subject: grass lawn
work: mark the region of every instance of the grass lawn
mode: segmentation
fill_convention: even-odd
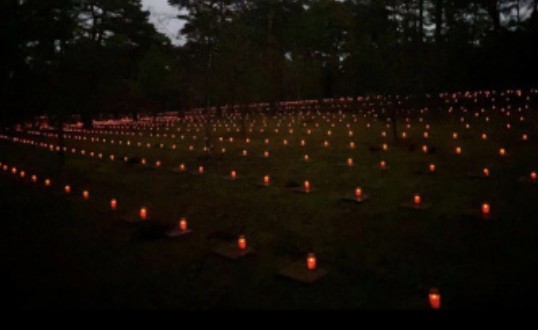
[[[240,120],[231,117],[215,121],[213,158],[204,157],[204,126],[183,122],[161,129],[158,137],[143,128],[143,136],[110,135],[99,132],[71,135],[106,138],[108,142],[94,142],[68,138],[65,146],[77,149],[77,154],[67,153],[65,166],[61,166],[56,153],[43,148],[0,140],[0,161],[39,176],[37,185],[2,170],[0,176],[3,217],[0,226],[1,257],[7,278],[3,283],[15,307],[106,308],[259,309],[429,309],[428,291],[435,286],[442,294],[442,309],[507,308],[536,307],[538,250],[538,186],[520,183],[519,179],[538,169],[538,138],[535,115],[527,110],[528,119],[506,130],[507,116],[492,110],[488,122],[467,112],[465,124],[459,121],[460,114],[448,114],[443,107],[443,114],[427,113],[421,123],[418,116],[411,116],[409,129],[401,119],[398,133],[407,132],[407,138],[394,143],[384,120],[369,117],[323,113],[306,122],[300,115],[281,115],[275,118],[256,115],[248,119],[250,143],[246,143],[239,132]],[[277,271],[296,261],[304,262],[308,252],[315,252],[319,266],[329,271],[320,281],[308,286],[279,276]],[[172,226],[182,217],[186,217],[193,234],[175,240],[158,236],[145,224],[128,224],[122,220],[135,217],[144,205],[153,221]],[[212,252],[223,242],[234,242],[243,233],[256,252],[239,260],[228,260]],[[120,161],[123,155],[162,161],[160,170]],[[404,209],[399,204],[411,201],[416,192],[432,207],[422,211]],[[363,204],[345,203],[340,198],[353,195],[356,186],[371,198]],[[485,202],[490,203],[493,216],[488,221],[471,215]],[[314,190],[311,194],[296,194],[288,187],[301,184],[308,179]],[[18,136],[41,142],[58,143],[56,138],[19,132]],[[492,172],[489,179],[470,179],[467,173],[480,173],[485,166]],[[115,215],[106,212],[110,198],[117,198],[120,209]],[[418,175],[415,170],[427,171],[429,163],[436,164],[437,173]],[[271,175],[271,187],[258,187],[265,175]],[[238,172],[238,181],[225,180],[232,169]],[[72,197],[66,196],[62,189],[66,183],[73,187]],[[205,175],[189,174],[202,164],[205,168]],[[183,162],[187,167],[185,174],[172,172]],[[90,199],[85,201],[80,196],[82,189],[90,190]],[[381,172],[378,164],[384,159],[391,168]],[[102,160],[87,155],[89,151],[105,154]],[[43,178],[51,177],[53,187],[43,187]],[[431,125],[428,139],[423,138],[426,124]],[[499,157],[499,148],[506,148],[507,157]],[[426,144],[432,152],[424,155],[421,146]],[[372,149],[386,143],[389,151]],[[529,141],[520,141],[523,133],[529,133]],[[344,166],[350,156],[356,166]],[[453,152],[458,145],[463,149],[460,156]],[[489,134],[486,142],[480,138],[483,132]],[[268,159],[261,157],[266,150],[271,153]],[[327,149],[322,146],[325,139],[331,144]],[[104,159],[114,153],[116,161]],[[305,154],[310,156],[310,162],[302,161]],[[348,148],[352,140],[356,149]],[[165,143],[162,149],[153,145]]]

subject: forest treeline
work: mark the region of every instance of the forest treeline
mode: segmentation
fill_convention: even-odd
[[[2,47],[0,54],[0,95],[1,121],[5,124],[43,114],[59,118],[79,113],[85,123],[102,113],[114,115],[186,110],[201,107],[267,102],[274,106],[277,101],[395,93],[416,94],[438,91],[495,88],[526,88],[536,86],[538,74],[538,0],[169,0],[170,4],[178,8],[185,23],[180,33],[184,43],[175,46],[149,22],[149,13],[143,10],[140,0],[2,0],[0,4],[0,32]]]

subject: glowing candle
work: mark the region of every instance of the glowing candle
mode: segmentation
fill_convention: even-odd
[[[244,149],[242,152],[243,157],[244,156],[247,156],[248,153],[247,150]]]
[[[204,172],[204,167],[203,166],[199,166],[198,171],[199,174],[203,174]]]
[[[65,193],[69,194],[71,191],[71,187],[68,185],[67,185],[64,187]]]
[[[483,174],[485,177],[489,177],[490,173],[490,170],[488,168],[484,168],[483,170]]]
[[[182,163],[181,165],[180,163],[179,170],[180,171],[182,172],[185,171],[185,167],[186,168],[184,163]]]
[[[484,140],[487,140],[487,134],[486,133],[482,133],[481,137],[483,141]]]
[[[454,140],[455,139],[458,139],[458,133],[454,132],[452,136]]]
[[[51,180],[50,179],[46,179],[44,182],[45,186],[50,186],[51,184]]]
[[[387,144],[383,144],[382,147],[383,150],[386,151],[388,150],[388,145]]]
[[[421,196],[419,194],[415,194],[413,199],[413,203],[417,206],[420,206],[421,202]]]
[[[329,142],[326,140],[325,140],[323,145],[324,145],[325,148],[329,147]]]
[[[230,174],[230,178],[233,180],[235,180],[237,176],[237,174],[235,170],[232,170]]]
[[[422,148],[423,153],[428,153],[428,147],[425,145],[423,145]]]
[[[116,198],[115,200],[114,198],[110,200],[110,206],[111,210],[115,211],[117,208],[117,203],[118,205]]]
[[[300,146],[305,146],[306,143],[304,139],[302,139],[300,143],[302,145]]]
[[[429,164],[429,170],[432,174],[433,173],[436,171],[436,165],[432,163],[433,164]]]
[[[37,181],[37,176],[36,175],[32,175],[31,179],[32,181],[32,182],[36,183]]]
[[[264,151],[264,157],[267,158],[269,157],[269,152],[268,151]]]
[[[456,153],[456,154],[460,155],[462,151],[462,148],[460,147],[456,147],[455,151]]]
[[[425,139],[429,138],[429,134],[426,130],[423,135],[423,136]]]
[[[348,158],[347,161],[347,165],[351,167],[352,165],[353,167],[353,159],[352,158]]]
[[[304,156],[304,161],[309,161],[309,156],[310,155],[306,154]]]
[[[536,171],[532,171],[530,174],[530,180],[534,183],[536,183],[538,179],[538,175]]]
[[[144,221],[145,219],[146,221],[147,217],[148,213],[146,208],[144,207],[142,208],[141,208],[139,213],[140,219]]]
[[[488,217],[491,213],[491,208],[489,203],[483,203],[481,208],[482,214],[484,217]]]
[[[159,168],[161,165],[161,161],[156,161],[155,163],[155,167]]]
[[[386,169],[387,163],[386,165],[386,161],[382,160],[381,162],[380,160],[380,168],[382,169]]]
[[[17,174],[17,168],[16,167],[12,167],[12,172],[11,170],[12,174]]]
[[[503,157],[506,155],[506,151],[505,148],[500,148],[499,150],[499,154],[502,158]]]
[[[354,142],[350,142],[349,145],[350,149],[354,149],[355,147],[355,143]]]
[[[181,232],[186,232],[188,228],[188,224],[186,218],[181,218],[179,222],[179,228]]]
[[[86,200],[90,199],[89,198],[89,192],[88,190],[84,190],[82,194],[83,198]]]
[[[245,236],[244,235],[240,235],[237,242],[238,246],[239,249],[243,251],[246,250],[247,246],[247,241]]]
[[[528,135],[527,134],[523,134],[522,136],[522,140],[525,141],[529,140],[528,139]]]
[[[306,192],[310,192],[311,186],[310,182],[309,181],[305,181],[304,184],[304,189]]]
[[[355,196],[357,200],[359,200],[362,198],[363,192],[362,194],[362,189],[359,187],[358,186],[355,190]]]
[[[429,301],[431,308],[435,310],[439,310],[441,306],[441,296],[439,290],[435,288],[434,288],[430,290],[429,295]]]
[[[269,175],[265,175],[263,181],[265,186],[268,186],[270,183],[270,177]]]
[[[314,253],[310,253],[307,255],[306,266],[307,264],[307,269],[312,271],[316,269],[316,257]]]
[[[20,177],[23,178],[26,176],[26,172],[25,171],[21,171],[20,173]]]

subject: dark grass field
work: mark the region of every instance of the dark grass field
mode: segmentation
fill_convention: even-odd
[[[327,114],[318,116],[304,128],[301,116],[271,118],[251,117],[247,123],[253,128],[248,145],[235,130],[240,126],[239,120],[225,119],[216,122],[214,156],[207,158],[202,150],[204,129],[182,123],[170,129],[168,137],[130,136],[88,135],[108,138],[106,144],[67,139],[67,147],[121,156],[144,157],[151,163],[160,159],[163,168],[156,170],[130,164],[68,153],[65,165],[61,167],[57,154],[46,149],[0,140],[0,161],[39,176],[38,185],[4,171],[0,174],[2,214],[0,225],[2,261],[6,278],[2,283],[15,308],[275,309],[429,309],[428,291],[435,286],[442,292],[442,309],[536,308],[538,252],[538,187],[521,183],[518,178],[528,176],[531,170],[538,170],[538,148],[535,117],[506,129],[506,119],[499,113],[492,113],[490,122],[467,115],[470,130],[453,115],[426,116],[424,123],[411,116],[409,130],[401,120],[398,132],[406,131],[409,137],[394,144],[390,130],[382,120]],[[329,271],[327,276],[310,286],[279,277],[278,270],[296,261],[303,261],[308,252],[315,251],[319,266]],[[173,226],[181,216],[187,218],[193,234],[176,240],[157,236],[151,224],[126,224],[124,218],[135,218],[141,206],[147,207],[153,222]],[[240,260],[231,261],[212,253],[221,242],[234,241],[242,233],[256,252]],[[371,200],[359,205],[339,201],[360,185]],[[420,212],[401,208],[399,204],[411,201],[416,192],[432,207]],[[300,185],[308,179],[315,191],[308,195],[293,193],[287,186]],[[491,204],[493,216],[488,220],[472,216],[485,201]],[[134,146],[135,142],[177,144],[177,150]],[[485,166],[491,170],[491,179],[469,179],[467,172],[480,173]],[[117,198],[121,210],[116,214],[105,213],[110,198]],[[427,170],[429,163],[437,164],[436,175],[416,175],[414,170]],[[57,143],[57,139],[19,133],[34,140]],[[259,187],[264,175],[271,175],[272,187]],[[234,182],[222,179],[235,169],[240,179]],[[383,173],[378,169],[379,160],[386,160],[391,169]],[[73,185],[73,196],[68,197],[61,190],[65,184]],[[187,165],[187,174],[170,171],[182,163]],[[189,174],[202,164],[207,172],[201,176]],[[357,166],[350,168],[341,165],[351,156]],[[431,124],[429,140],[422,137],[426,123]],[[424,143],[435,151],[424,155],[420,148]],[[90,190],[90,201],[81,199],[82,189]],[[52,178],[52,188],[43,187],[44,177]],[[389,151],[371,150],[387,142]],[[497,151],[504,146],[508,155],[502,159]],[[463,155],[454,155],[455,146],[462,146]],[[118,145],[118,140],[131,141],[132,146]],[[182,128],[175,138],[169,137],[175,128]],[[529,141],[521,141],[522,132],[529,133]],[[482,132],[489,134],[487,142],[479,139]],[[269,160],[261,157],[266,149],[271,153]],[[311,162],[302,162],[303,154],[309,154]],[[347,147],[351,140],[357,145],[353,151]],[[328,149],[321,147],[325,139],[331,143]],[[249,150],[247,158],[240,155],[243,149]],[[452,132],[458,132],[460,138],[452,140]],[[305,148],[298,143],[305,138]]]

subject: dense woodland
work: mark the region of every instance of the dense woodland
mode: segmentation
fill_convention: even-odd
[[[538,0],[209,0],[168,0],[179,9],[186,24],[180,32],[185,42],[176,47],[149,22],[149,13],[144,11],[139,0],[3,0],[0,4],[0,33],[3,50],[0,54],[0,101],[2,126],[44,114],[62,119],[77,113],[87,125],[99,114],[113,115],[183,111],[198,107],[218,107],[223,105],[268,102],[274,107],[281,100],[315,99],[375,94],[417,94],[440,91],[493,88],[534,88],[538,81]]]

